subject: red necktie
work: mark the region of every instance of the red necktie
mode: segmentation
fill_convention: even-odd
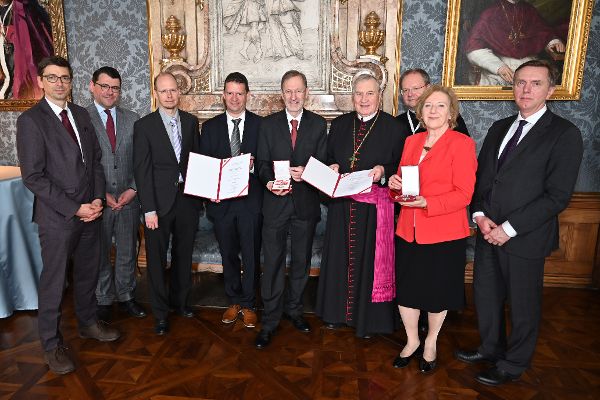
[[[112,115],[109,109],[105,109],[104,112],[107,114],[106,131],[112,150],[113,154],[115,152],[116,142],[116,138],[114,120],[113,121]]]
[[[69,119],[67,110],[66,109],[60,112],[60,114],[61,120],[63,125],[75,143],[79,148],[79,143],[77,139],[77,137]]]
[[[292,127],[291,132],[291,137],[292,147],[294,150],[295,146],[297,137],[297,134],[298,120],[293,119],[292,118],[290,122]]]

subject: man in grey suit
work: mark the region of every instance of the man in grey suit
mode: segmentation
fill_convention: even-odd
[[[102,213],[105,188],[105,180],[101,162],[101,151],[88,112],[83,108],[67,101],[71,91],[72,70],[67,60],[61,57],[49,57],[42,60],[38,67],[37,85],[43,89],[45,97],[17,118],[17,148],[24,185],[35,194],[33,220],[38,224],[43,266],[38,287],[38,327],[45,360],[54,373],[65,374],[74,370],[74,364],[66,351],[60,331],[61,307],[66,278],[68,260],[73,261],[73,289],[75,309],[80,337],[106,341],[116,341],[120,335],[118,331],[98,322],[96,314],[97,304],[94,292],[97,284],[100,256],[100,217]]]
[[[112,67],[104,66],[94,72],[89,87],[95,101],[87,107],[102,153],[102,164],[106,180],[106,205],[103,212],[101,246],[101,262],[96,295],[98,303],[98,318],[104,321],[110,321],[113,301],[117,300],[121,309],[133,317],[142,318],[146,316],[146,312],[135,300],[136,279],[135,275],[137,232],[140,224],[139,213],[139,202],[136,196],[136,189],[133,170],[133,125],[140,115],[116,105],[120,97],[122,80],[118,71]],[[113,236],[115,240],[115,259],[114,274],[110,259]]]

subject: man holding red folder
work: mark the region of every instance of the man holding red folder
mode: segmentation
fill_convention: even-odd
[[[200,141],[200,154],[221,159],[232,157],[247,153],[251,153],[251,169],[249,181],[248,195],[222,201],[211,201],[206,203],[206,208],[209,219],[213,222],[222,260],[225,290],[230,305],[221,318],[224,324],[234,323],[241,314],[244,326],[252,329],[258,320],[255,311],[255,293],[256,273],[260,265],[260,256],[262,216],[261,211],[263,191],[252,165],[257,152],[258,134],[261,117],[247,110],[246,106],[249,90],[247,78],[239,72],[234,72],[226,76],[223,95],[226,111],[203,123]]]

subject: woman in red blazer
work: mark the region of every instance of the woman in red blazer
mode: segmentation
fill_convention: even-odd
[[[400,354],[393,362],[394,367],[405,368],[415,354],[420,355],[419,368],[421,372],[429,372],[436,367],[436,346],[437,338],[448,309],[460,309],[464,307],[464,276],[466,239],[469,235],[467,208],[474,190],[477,163],[474,140],[451,129],[455,127],[458,114],[458,101],[452,89],[433,84],[422,95],[416,108],[417,116],[427,129],[427,131],[413,135],[406,140],[398,172],[389,179],[389,187],[394,190],[402,191],[401,166],[418,166],[419,176],[419,194],[414,201],[399,202],[402,206],[396,232],[396,277],[397,301],[407,336],[407,343]],[[418,324],[420,309],[428,312],[429,330],[423,346],[419,341]]]

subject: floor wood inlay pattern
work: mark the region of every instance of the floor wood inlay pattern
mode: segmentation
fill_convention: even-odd
[[[35,400],[47,399],[74,400],[100,399],[203,400],[263,399],[268,400],[349,399],[505,399],[510,400],[533,399],[600,399],[600,292],[596,290],[545,288],[541,332],[532,368],[517,382],[494,388],[478,384],[473,378],[482,367],[464,364],[455,360],[452,354],[457,347],[470,348],[479,344],[470,286],[468,286],[468,308],[462,313],[450,313],[440,334],[438,345],[439,367],[430,375],[419,374],[415,360],[405,369],[395,370],[390,363],[401,349],[405,338],[402,330],[390,335],[364,339],[355,338],[351,329],[328,330],[311,314],[306,315],[314,330],[307,334],[296,331],[288,321],[283,321],[270,346],[263,350],[254,349],[253,343],[258,328],[249,330],[240,321],[227,326],[220,322],[222,309],[196,308],[196,318],[171,317],[171,331],[163,338],[153,334],[153,317],[138,320],[119,313],[113,324],[122,331],[122,338],[110,344],[78,338],[70,294],[66,297],[62,327],[63,334],[77,365],[76,372],[63,376],[50,373],[44,362],[37,335],[37,312],[16,312],[12,317],[0,320],[0,400],[14,399]]]

